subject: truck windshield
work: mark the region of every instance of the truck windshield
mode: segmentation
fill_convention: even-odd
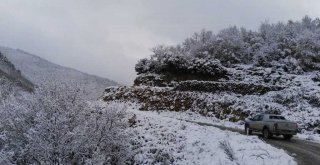
[[[286,119],[282,116],[269,116],[269,119],[275,119],[280,120],[284,120]]]

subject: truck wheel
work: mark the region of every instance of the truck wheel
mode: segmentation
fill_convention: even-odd
[[[283,135],[285,140],[290,140],[293,136],[294,135]]]
[[[263,132],[263,137],[266,139],[268,139],[272,136],[268,129],[269,128],[264,128],[262,134]]]
[[[252,133],[252,129],[251,131],[248,125],[245,125],[245,134],[247,135],[251,135]]]

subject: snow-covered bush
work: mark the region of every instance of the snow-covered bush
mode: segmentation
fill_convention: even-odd
[[[176,82],[171,80],[175,78],[176,77],[169,77],[162,75],[155,74],[151,73],[145,73],[147,74],[142,74],[136,77],[134,81],[134,85],[138,86],[142,85],[151,86],[156,86],[163,87],[174,86],[172,85]]]
[[[216,66],[218,61],[225,66],[231,66],[234,64],[253,64],[256,66],[266,67],[281,66],[285,72],[292,73],[301,73],[302,71],[312,71],[320,68],[320,19],[311,19],[308,15],[300,21],[284,23],[271,24],[266,22],[262,23],[258,31],[251,31],[244,28],[231,27],[221,30],[217,35],[209,31],[203,30],[199,33],[195,33],[192,37],[186,39],[183,43],[176,46],[160,46],[153,49],[154,53],[150,59],[141,59],[136,66],[136,70],[139,74],[148,72],[157,73],[163,73],[170,72],[179,74],[180,73],[207,74],[217,73]]]
[[[18,82],[13,80],[14,79],[9,79],[12,77],[7,77],[7,75],[2,73],[0,69],[0,102],[2,102],[11,97],[18,96],[16,95],[20,95],[23,93],[32,91],[33,89],[28,87],[27,84],[22,84],[22,82]]]
[[[120,107],[116,104],[111,104],[107,106],[96,103],[88,103],[79,96],[81,92],[79,89],[65,88],[59,84],[59,87],[43,90],[39,89],[33,94],[27,95],[23,98],[13,98],[4,102],[0,106],[0,164],[122,164],[126,157],[126,135],[122,132],[126,127],[126,122],[123,121],[125,112],[124,107]]]
[[[238,159],[235,157],[235,153],[233,149],[230,145],[230,143],[226,140],[222,140],[224,141],[220,141],[219,144],[221,149],[224,150],[225,154],[227,155],[229,160],[232,161],[234,161]]]
[[[8,79],[5,79],[7,78],[1,76],[1,72],[0,74],[0,101],[1,103],[4,99],[5,101],[7,97],[8,98],[11,93],[13,93],[14,88],[14,84],[10,83],[9,83]]]
[[[203,77],[208,79],[213,78],[217,78],[224,77],[227,72],[225,68],[221,65],[219,60],[208,60],[201,58],[189,56],[185,56],[174,54],[170,49],[166,49],[160,52],[163,54],[156,54],[149,59],[142,59],[137,63],[135,68],[138,74],[149,73],[154,73],[167,75],[182,76],[194,75],[199,77]],[[162,50],[162,47],[157,48]],[[156,53],[159,51],[154,51]]]

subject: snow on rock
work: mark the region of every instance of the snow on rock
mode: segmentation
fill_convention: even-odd
[[[202,126],[192,123],[161,115],[157,112],[145,111],[139,111],[135,108],[133,108],[128,112],[136,115],[136,125],[128,131],[135,134],[134,138],[131,141],[131,147],[130,148],[134,154],[133,159],[134,164],[179,164],[183,165],[192,164],[207,165],[205,164],[238,165],[269,165],[292,165],[296,164],[293,158],[288,155],[285,151],[275,148],[254,136],[247,136],[232,132],[227,131],[223,131],[214,127],[206,126]]]

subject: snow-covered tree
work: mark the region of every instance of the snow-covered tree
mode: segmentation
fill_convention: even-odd
[[[190,67],[197,66],[192,64],[200,59],[207,61],[220,61],[222,65],[230,67],[234,64],[252,64],[256,66],[267,67],[280,67],[285,71],[291,73],[301,73],[301,71],[312,71],[320,68],[320,19],[311,19],[308,15],[300,21],[295,22],[290,20],[286,23],[281,22],[274,24],[266,22],[262,23],[258,31],[251,31],[244,28],[230,27],[222,30],[216,34],[209,31],[203,30],[199,33],[195,33],[192,37],[186,39],[183,43],[176,46],[160,46],[153,49],[153,54],[150,59],[146,59],[140,60],[136,66],[136,70],[139,74],[148,72],[157,73],[164,73],[170,70],[173,72],[184,70],[179,66],[190,65]],[[204,72],[198,72],[196,67],[191,72],[202,74]]]
[[[126,151],[125,147],[126,141],[126,136],[123,130],[126,128],[126,122],[123,121],[125,111],[124,107],[120,107],[116,104],[108,105],[101,105],[98,103],[88,103],[80,97],[80,89],[64,88],[60,85],[50,89],[38,89],[34,94],[24,95],[26,97],[13,98],[10,100],[5,101],[0,104],[0,156],[1,164],[115,164],[122,163],[126,157]]]

